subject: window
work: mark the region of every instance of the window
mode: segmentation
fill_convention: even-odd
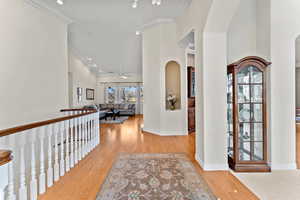
[[[116,95],[116,88],[114,87],[109,87],[107,88],[106,89],[106,103],[107,103],[111,104],[116,103],[116,98],[117,100]]]
[[[126,103],[135,104],[137,101],[137,87],[121,87],[120,89],[119,87],[120,95],[120,102],[122,103]]]
[[[141,96],[142,94],[142,89],[138,86],[108,86],[110,87],[105,87],[105,102],[108,104],[117,104],[121,103],[126,104],[137,104],[139,100],[139,92]]]

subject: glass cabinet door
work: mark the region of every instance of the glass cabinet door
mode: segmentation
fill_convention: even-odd
[[[233,74],[231,73],[227,75],[227,131],[228,149],[228,157],[229,155],[232,159],[233,157]]]
[[[238,134],[238,147],[239,151],[238,153],[240,161],[260,161],[264,160],[263,149],[264,148],[263,141],[263,88],[263,72],[258,68],[254,66],[246,66],[240,70],[237,74],[237,92],[238,114],[239,131]]]

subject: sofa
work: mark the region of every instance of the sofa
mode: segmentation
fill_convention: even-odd
[[[106,117],[106,113],[107,111],[106,110],[102,110],[102,112],[99,107],[100,106],[94,105],[87,105],[82,108],[84,109],[93,109],[98,111],[99,113],[99,118],[100,120],[105,118]]]
[[[123,116],[132,116],[136,114],[136,105],[134,104],[99,104],[99,110],[102,111],[108,111],[112,109],[119,111],[121,113],[118,115]]]

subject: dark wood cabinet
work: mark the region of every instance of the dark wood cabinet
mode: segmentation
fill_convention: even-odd
[[[195,132],[195,98],[189,98],[188,101],[188,129],[189,133]]]
[[[195,96],[195,68],[190,66],[188,68],[188,78],[187,76],[188,80],[188,98],[194,98]]]
[[[267,132],[266,119],[267,115],[266,110],[266,83],[265,79],[266,75],[266,70],[270,63],[263,59],[258,57],[247,57],[228,66],[227,75],[227,125],[228,147],[228,160],[230,168],[239,172],[267,172],[271,170],[267,163],[267,158],[268,154],[267,147]]]
[[[194,67],[189,66],[188,69],[187,79],[188,81],[188,129],[189,133],[195,132],[195,71]]]

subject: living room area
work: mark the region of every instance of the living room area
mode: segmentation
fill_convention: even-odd
[[[83,82],[75,81],[70,81],[71,86],[70,90],[76,94],[74,95],[69,95],[72,99],[70,104],[72,109],[94,109],[99,111],[99,116],[100,124],[121,124],[130,118],[136,115],[143,115],[143,84],[141,79],[130,77],[129,81],[127,77],[120,77],[113,75],[104,75],[98,76],[94,74],[90,74],[90,76],[97,76],[92,83]]]

